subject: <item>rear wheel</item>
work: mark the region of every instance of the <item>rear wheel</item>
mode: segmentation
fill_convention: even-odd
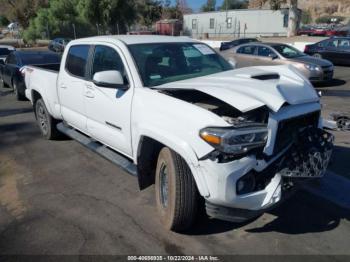
[[[48,111],[43,100],[41,99],[40,99],[36,101],[35,106],[35,110],[37,122],[39,126],[41,132],[43,136],[44,137],[49,140],[52,140],[57,138],[60,137],[60,133],[57,129],[56,126],[58,122],[58,121],[51,116]]]
[[[321,59],[323,58],[321,54],[317,53],[313,54],[313,58],[314,57]]]
[[[159,153],[156,171],[155,189],[157,208],[159,212],[161,221],[165,228],[175,231],[182,231],[188,229],[193,223],[196,217],[199,195],[191,172],[187,164],[182,157],[175,152],[165,146]]]

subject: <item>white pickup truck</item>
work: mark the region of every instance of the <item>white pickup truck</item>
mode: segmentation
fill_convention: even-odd
[[[177,231],[185,230],[193,224],[200,203],[205,203],[206,212],[211,217],[238,222],[254,218],[277,204],[298,182],[302,183],[308,178],[322,177],[326,169],[332,152],[333,137],[321,129],[319,97],[308,80],[291,67],[284,66],[266,67],[253,67],[235,70],[227,61],[207,45],[186,37],[148,36],[102,36],[71,41],[64,52],[60,66],[48,68],[29,66],[25,68],[26,96],[33,105],[37,120],[44,138],[53,139],[60,133],[65,133],[138,177],[141,190],[155,183],[155,195],[161,221],[166,228]]]

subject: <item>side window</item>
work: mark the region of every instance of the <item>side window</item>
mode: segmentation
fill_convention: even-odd
[[[318,43],[319,48],[320,47],[324,47],[328,45],[329,41],[327,40],[323,41],[322,41]]]
[[[92,77],[95,73],[103,71],[115,70],[119,71],[123,75],[125,75],[125,72],[123,63],[118,53],[112,48],[111,47],[98,45],[95,48],[93,63],[92,68]]]
[[[214,29],[215,23],[215,19],[214,18],[210,18],[210,27],[208,28],[213,29]]]
[[[343,49],[350,49],[350,40],[345,39],[341,39],[340,41],[339,39],[339,47]]]
[[[73,75],[79,77],[85,77],[86,75],[86,70],[90,46],[86,45],[75,45],[77,46],[73,46],[69,49],[66,61],[66,70]]]
[[[255,53],[255,51],[256,47],[254,46],[244,46],[240,48],[237,51],[237,53],[249,55],[254,55]]]
[[[230,16],[228,19],[227,17],[226,24],[227,22],[227,26],[228,30],[230,28],[232,28],[232,19]]]
[[[275,54],[271,49],[267,47],[259,46],[258,49],[258,56],[268,57],[271,56],[275,55]]]
[[[332,40],[334,41],[329,41],[327,45],[327,47],[337,47],[338,45],[338,40]]]
[[[192,19],[192,29],[195,30],[197,29],[197,19]]]

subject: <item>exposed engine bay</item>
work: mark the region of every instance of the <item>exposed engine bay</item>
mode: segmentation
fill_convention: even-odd
[[[231,125],[239,127],[242,123],[246,124],[250,122],[253,123],[267,123],[268,119],[268,112],[267,108],[263,107],[258,108],[245,113],[243,113],[232,106],[219,99],[207,94],[197,90],[183,89],[175,90],[177,89],[165,90],[165,89],[161,91],[166,94],[176,98],[193,104],[197,106],[205,109],[219,116]]]

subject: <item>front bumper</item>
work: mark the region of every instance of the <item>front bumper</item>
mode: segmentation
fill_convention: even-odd
[[[209,159],[201,160],[199,165],[196,169],[197,175],[204,178],[209,194],[205,196],[208,208],[207,213],[212,216],[219,214],[226,216],[236,210],[238,215],[232,219],[224,219],[238,222],[242,222],[244,218],[248,219],[256,216],[279,203],[296,180],[300,181],[304,178],[317,177],[322,177],[327,167],[331,153],[333,142],[331,134],[322,139],[323,130],[317,127],[313,127],[314,132],[310,131],[312,143],[316,146],[310,146],[307,142],[309,138],[306,134],[304,140],[297,136],[295,141],[276,153],[273,153],[276,140],[271,137],[277,138],[277,134],[271,132],[269,140],[264,152],[265,157],[261,156],[251,155],[226,163],[220,163]],[[238,192],[238,182],[248,176],[254,176],[254,189],[247,192]],[[270,128],[274,124],[282,121],[284,119],[278,119],[280,115],[269,124]],[[290,118],[289,114],[290,110],[286,109],[283,115],[286,119]],[[297,142],[299,139],[304,146],[300,146]],[[273,126],[272,130],[278,130],[277,126]],[[302,108],[295,108],[291,111],[297,111]],[[312,139],[313,134],[317,137]]]
[[[325,70],[318,72],[310,72],[309,74],[309,78],[310,82],[315,83],[331,81],[333,78],[334,73],[333,69],[329,70],[330,69],[325,69]]]

